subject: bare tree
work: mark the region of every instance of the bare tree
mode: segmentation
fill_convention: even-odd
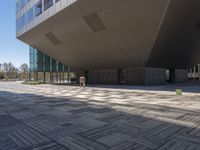
[[[28,79],[28,75],[29,69],[27,64],[25,63],[24,63],[20,66],[20,70],[23,74],[22,73],[23,77],[21,77],[27,81]]]
[[[4,77],[2,69],[2,64],[0,64],[0,79],[1,81]]]
[[[3,66],[2,70],[4,78],[6,78],[7,80],[8,76],[8,64],[7,63],[3,63],[2,68]]]
[[[28,76],[29,70],[28,65],[25,63],[20,66],[19,69],[15,67],[12,63],[2,63],[4,64],[0,64],[0,79],[4,79],[3,78],[7,80],[8,79],[19,79],[19,78],[27,81],[28,80]]]
[[[18,78],[18,72],[19,70],[11,63],[4,63],[3,66],[2,70],[3,74],[6,79],[14,79]]]

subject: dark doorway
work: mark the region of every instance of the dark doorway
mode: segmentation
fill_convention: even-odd
[[[166,69],[166,81],[169,83],[175,83],[175,69]]]
[[[120,85],[124,85],[125,83],[125,71],[122,69],[118,69],[118,81]]]

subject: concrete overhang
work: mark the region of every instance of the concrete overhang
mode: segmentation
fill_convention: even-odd
[[[101,69],[112,68],[126,68],[138,66],[145,66],[171,68],[184,68],[198,60],[200,55],[197,55],[200,32],[194,27],[200,20],[200,5],[198,0],[193,0],[191,1],[185,0],[115,0],[78,0],[78,1],[56,14],[17,38],[38,49],[44,53],[57,59],[63,63],[77,70]]]

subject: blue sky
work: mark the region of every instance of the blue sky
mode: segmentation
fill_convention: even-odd
[[[28,65],[29,59],[29,52],[28,45],[27,45],[16,39],[15,22],[15,0],[1,0],[0,9],[0,63],[7,62],[12,62],[15,66],[19,67],[22,63],[27,63]]]

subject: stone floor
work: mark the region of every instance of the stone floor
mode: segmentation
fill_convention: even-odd
[[[133,90],[91,87],[84,89],[74,86],[40,85],[35,86],[25,85],[18,83],[0,83],[0,149],[3,150],[90,150],[200,150],[200,93],[183,93],[183,96],[176,96],[174,92],[169,92],[152,90]]]

